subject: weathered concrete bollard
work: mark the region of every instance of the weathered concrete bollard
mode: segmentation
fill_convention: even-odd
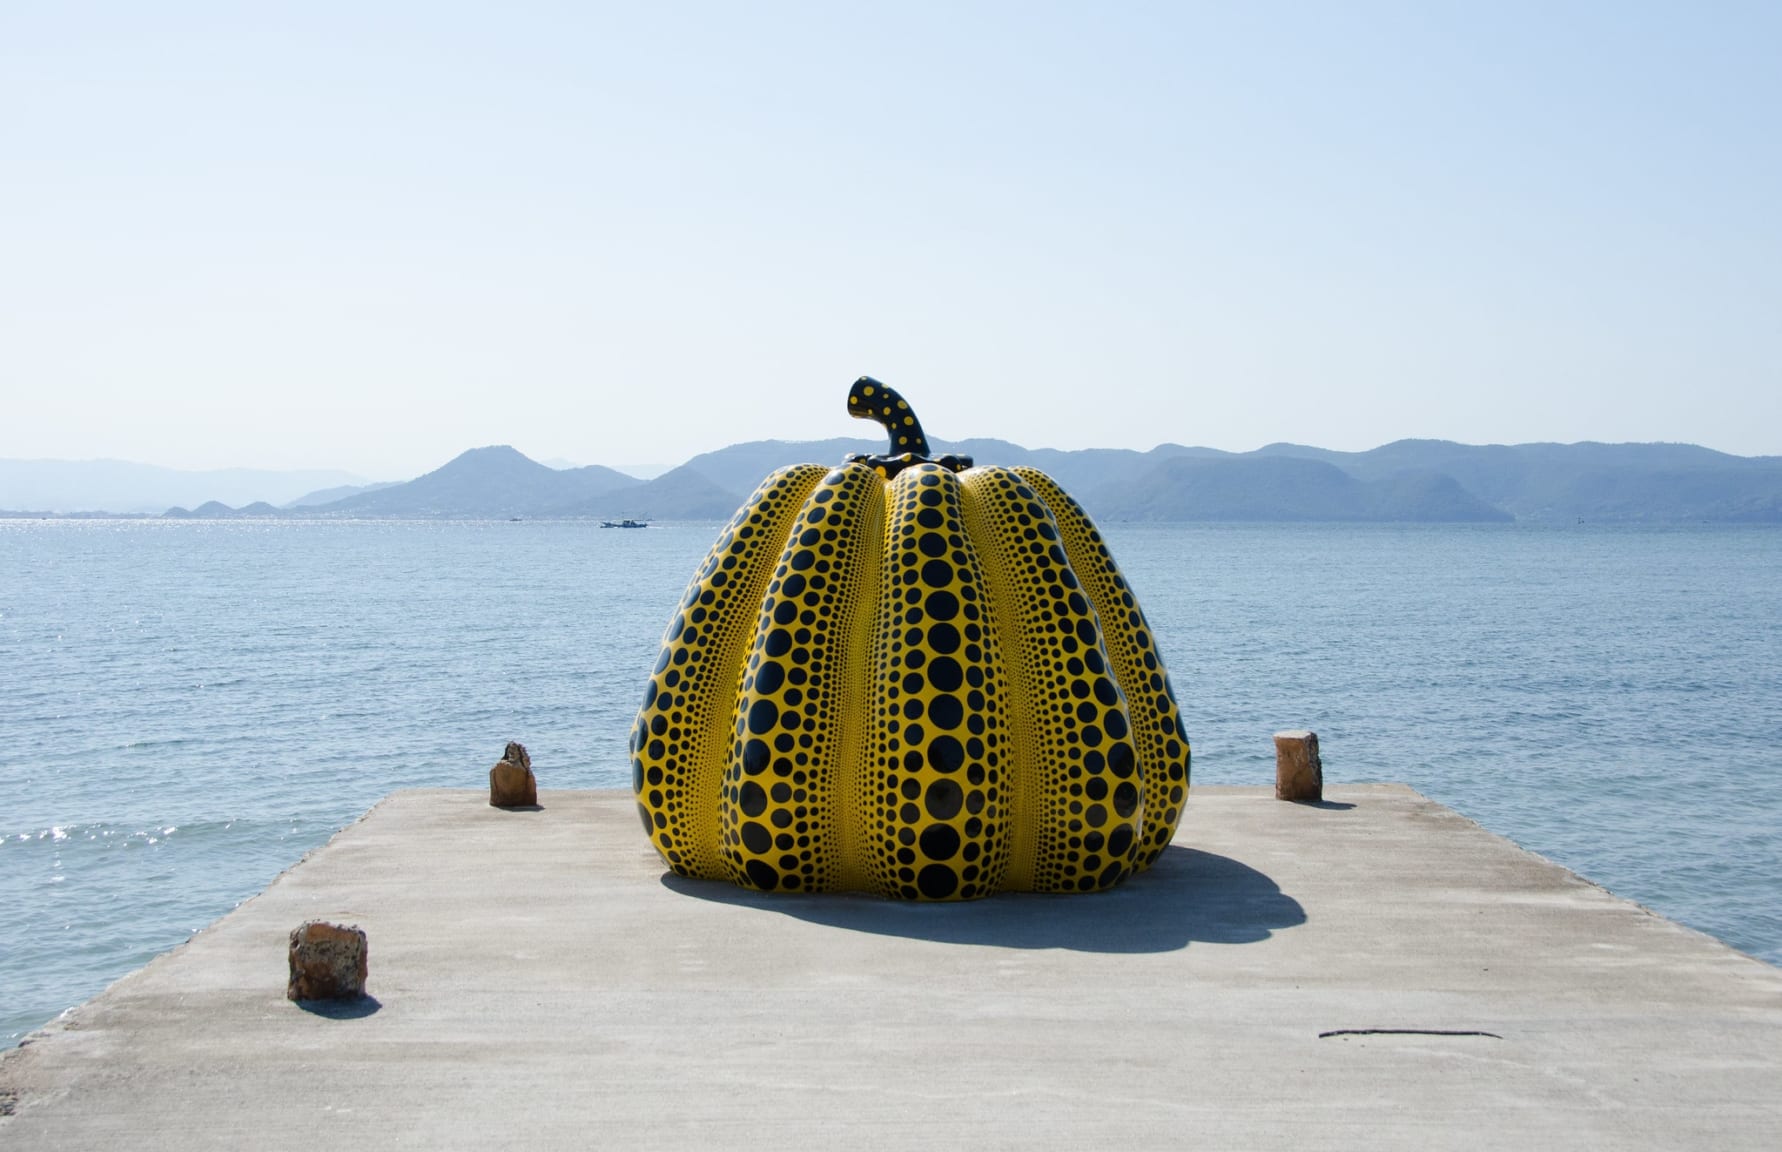
[[[286,997],[291,1000],[349,1000],[363,997],[368,971],[368,945],[366,933],[356,926],[342,926],[320,921],[309,921],[291,932],[289,940],[289,979]]]
[[[502,759],[490,770],[490,805],[502,808],[537,806],[537,790],[536,779],[531,769],[529,756],[523,745],[517,742],[508,742]]]
[[[1275,733],[1274,737],[1277,759],[1276,798],[1287,801],[1320,801],[1322,797],[1322,770],[1317,734],[1308,730],[1289,730]]]

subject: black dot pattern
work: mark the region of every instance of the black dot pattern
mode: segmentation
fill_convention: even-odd
[[[1067,557],[1054,515],[1030,485],[1009,468],[976,468],[962,476],[967,514],[975,538],[983,539],[1000,632],[1021,719],[1010,727],[1017,733],[1016,764],[1023,778],[1023,827],[1032,831],[1018,840],[1016,874],[1034,891],[1088,891],[1112,886],[1130,873],[1144,825],[1143,795],[1127,706],[1102,643],[1100,622]]]
[[[721,779],[731,746],[731,708],[736,699],[743,662],[774,561],[785,545],[787,526],[828,470],[814,464],[784,468],[768,476],[732,519],[693,578],[667,631],[630,738],[633,789],[645,831],[670,867],[683,876],[718,879],[732,875],[719,853],[718,801]]]
[[[1065,552],[1099,615],[1103,641],[1131,710],[1132,739],[1143,781],[1144,831],[1135,862],[1139,869],[1148,868],[1174,837],[1189,787],[1191,751],[1182,727],[1172,683],[1142,610],[1097,528],[1076,501],[1041,471],[1026,467],[1012,469],[1054,512]]]
[[[888,486],[882,577],[872,655],[871,711],[859,808],[866,873],[883,895],[922,900],[968,900],[1002,888],[1011,855],[1001,715],[1005,692],[995,630],[989,623],[982,564],[964,529],[959,478],[941,464],[917,463],[897,473]]]
[[[763,599],[736,705],[728,766],[720,799],[722,854],[736,883],[763,890],[828,891],[838,886],[843,868],[837,791],[848,755],[842,735],[842,713],[849,699],[847,653],[861,601],[870,614],[875,597],[862,595],[866,583],[876,584],[876,541],[884,483],[867,467],[848,465],[830,472],[807,498],[792,525]]]
[[[1189,753],[1171,686],[1142,613],[1093,522],[1048,478],[1033,469],[969,468],[962,457],[936,461],[875,456],[834,470],[803,464],[770,475],[727,526],[691,582],[668,629],[630,739],[633,787],[647,835],[674,872],[774,891],[870,890],[910,900],[964,900],[1003,890],[1082,892],[1102,889],[1151,864],[1175,832],[1188,786]]]

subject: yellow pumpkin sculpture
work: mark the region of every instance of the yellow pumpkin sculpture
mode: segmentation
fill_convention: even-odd
[[[633,785],[646,833],[675,873],[767,890],[863,890],[906,899],[959,900],[1005,891],[1077,892],[1104,889],[1152,863],[1174,835],[1188,786],[1190,757],[1170,682],[1143,614],[1091,519],[1048,476],[1031,468],[973,467],[969,457],[931,457],[921,426],[898,393],[865,376],[850,389],[849,413],[887,427],[892,454],[851,457],[839,467],[795,465],[770,474],[726,527],[692,581],[667,632],[630,739]]]

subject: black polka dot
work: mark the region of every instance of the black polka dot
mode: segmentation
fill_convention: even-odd
[[[1113,792],[1113,804],[1116,812],[1122,817],[1129,817],[1137,810],[1139,802],[1139,792],[1132,781],[1127,780],[1121,782]]]
[[[924,583],[934,588],[943,588],[952,583],[954,575],[953,568],[945,560],[935,559],[924,564],[921,570],[921,577]]]
[[[926,791],[925,807],[932,818],[939,820],[950,820],[961,808],[964,798],[963,791],[955,780],[942,778],[931,783]]]
[[[930,593],[923,605],[928,615],[939,621],[952,620],[959,610],[958,599],[950,592],[943,590]]]
[[[960,846],[960,835],[951,825],[943,824],[934,824],[923,830],[919,839],[919,846],[923,854],[932,860],[948,860],[957,853]]]
[[[932,899],[944,899],[952,894],[958,887],[958,878],[953,869],[943,864],[930,864],[922,869],[917,878],[917,885],[922,895]]]
[[[743,824],[741,830],[741,836],[745,846],[753,853],[765,853],[771,848],[772,836],[768,830],[760,824],[751,821]]]
[[[962,686],[964,677],[962,667],[950,657],[940,657],[931,664],[928,670],[928,680],[936,689],[946,692],[956,691]]]
[[[957,739],[949,735],[943,734],[936,737],[929,745],[927,756],[928,763],[936,770],[943,773],[953,773],[964,763],[964,750]]]
[[[763,861],[756,859],[750,859],[744,867],[751,882],[757,887],[765,891],[770,891],[777,887],[779,882],[779,874],[774,868]]]
[[[950,730],[957,727],[963,719],[963,706],[956,696],[940,695],[929,702],[928,713],[929,719],[939,728]]]
[[[751,780],[745,782],[741,787],[738,799],[739,806],[745,815],[753,817],[760,816],[766,809],[768,798],[766,793],[757,782]]]

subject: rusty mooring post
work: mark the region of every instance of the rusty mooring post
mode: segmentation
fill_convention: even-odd
[[[1318,802],[1322,800],[1322,771],[1317,734],[1308,730],[1288,730],[1274,733],[1277,762],[1276,796],[1278,800]]]
[[[289,934],[287,998],[295,1001],[350,1000],[364,996],[368,971],[367,934],[356,926],[346,926],[320,921],[307,921]]]
[[[491,805],[500,808],[537,807],[537,786],[529,755],[523,745],[517,742],[508,742],[502,760],[494,765],[489,774]]]

